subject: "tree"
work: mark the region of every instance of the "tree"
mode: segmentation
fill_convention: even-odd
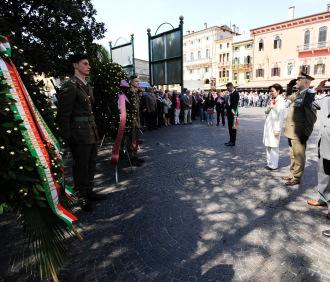
[[[102,46],[95,44],[91,53],[91,64],[92,68],[90,80],[94,88],[95,106],[94,104],[95,109],[94,113],[99,131],[100,135],[106,135],[115,138],[118,128],[119,121],[118,98],[120,80],[127,79],[127,75],[123,69],[119,64],[113,63],[110,60],[109,52]]]
[[[55,1],[51,0],[26,0],[22,1],[18,0],[4,0],[0,2],[0,34],[8,35],[11,42],[19,48],[25,50],[27,63],[34,66],[37,71],[45,73],[46,75],[59,76],[67,75],[69,72],[67,61],[68,55],[75,52],[89,52],[92,47],[92,43],[94,39],[102,39],[105,31],[104,23],[98,23],[95,19],[96,12],[90,0],[59,0]]]

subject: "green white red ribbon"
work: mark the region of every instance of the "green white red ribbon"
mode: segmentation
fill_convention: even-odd
[[[0,36],[0,54],[4,55],[6,57],[11,57],[11,49],[8,39],[8,37],[1,35]]]
[[[40,176],[47,200],[51,208],[54,212],[60,218],[69,226],[71,226],[73,221],[77,221],[77,218],[63,207],[59,201],[60,186],[56,179],[51,167],[51,160],[45,145],[51,144],[55,147],[56,155],[59,154],[58,144],[53,139],[57,139],[51,135],[49,130],[42,118],[36,109],[28,93],[25,88],[15,67],[10,61],[0,58],[0,68],[4,75],[8,83],[11,87],[11,97],[17,101],[10,106],[16,113],[15,119],[23,121],[24,128],[20,128],[25,140],[27,146],[32,155],[36,158],[40,164],[37,168]]]

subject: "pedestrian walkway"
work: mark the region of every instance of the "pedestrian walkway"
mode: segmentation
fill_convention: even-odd
[[[265,171],[265,151],[262,141],[264,109],[250,108],[242,109],[236,147],[226,147],[222,144],[228,141],[228,129],[223,127],[210,127],[198,122],[192,125],[178,126],[145,133],[142,154],[147,161],[141,168],[122,168],[119,173],[120,183],[115,186],[113,171],[108,157],[110,153],[106,148],[101,150],[96,183],[99,190],[108,194],[108,200],[99,203],[94,213],[80,215],[85,237],[83,242],[72,239],[68,261],[58,277],[63,281],[330,281],[330,240],[321,236],[321,231],[330,227],[325,215],[326,210],[308,207],[306,200],[315,194],[317,158],[316,153],[316,131],[309,142],[305,174],[299,187],[285,187],[279,177],[287,174],[289,162],[287,141],[283,136],[281,144],[280,170],[276,172]]]

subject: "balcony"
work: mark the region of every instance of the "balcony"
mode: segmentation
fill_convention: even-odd
[[[323,41],[325,42],[320,42],[313,44],[309,44],[299,45],[297,46],[297,50],[298,52],[303,51],[315,50],[320,49],[325,49],[330,48],[330,42],[327,42]]]
[[[252,64],[236,64],[238,63],[232,65],[232,70],[244,71],[248,71],[252,70]]]
[[[229,77],[222,77],[224,78],[219,78],[219,83],[221,84],[225,84],[229,81]]]

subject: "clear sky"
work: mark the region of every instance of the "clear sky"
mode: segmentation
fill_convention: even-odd
[[[134,33],[135,39],[135,58],[148,59],[148,47],[147,28],[151,28],[151,33],[154,34],[158,26],[164,22],[169,22],[176,28],[179,24],[179,16],[184,15],[184,31],[189,30],[197,31],[203,28],[204,22],[210,27],[216,25],[227,25],[234,24],[239,27],[240,32],[249,32],[250,29],[286,20],[288,19],[288,6],[295,6],[295,17],[300,17],[326,11],[326,7],[330,0],[277,0],[273,1],[261,0],[210,0],[206,1],[186,0],[168,0],[164,1],[158,0],[92,0],[97,13],[96,20],[104,22],[107,30],[105,38],[98,42],[108,48],[110,39],[114,43],[118,38],[123,37],[129,40],[130,34]],[[158,31],[160,32],[171,28],[165,25]],[[125,43],[122,39],[118,44]]]

